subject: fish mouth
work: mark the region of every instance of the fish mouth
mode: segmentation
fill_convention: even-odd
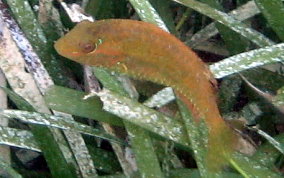
[[[77,49],[76,49],[72,46],[73,45],[67,42],[63,39],[59,39],[59,40],[55,42],[54,47],[58,54],[60,54],[60,55],[69,59],[71,59],[77,61],[78,58],[84,55],[82,52]]]

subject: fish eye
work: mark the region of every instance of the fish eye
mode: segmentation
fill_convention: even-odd
[[[81,47],[82,51],[82,52],[86,53],[93,52],[91,51],[95,50],[95,44],[91,43],[80,43],[79,46]]]

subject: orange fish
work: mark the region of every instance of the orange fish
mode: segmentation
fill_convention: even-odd
[[[83,64],[107,68],[114,71],[126,74],[134,78],[144,80],[150,81],[172,87],[180,98],[187,106],[193,114],[194,118],[197,123],[203,118],[209,130],[208,156],[207,156],[209,167],[214,167],[222,165],[227,161],[226,155],[232,154],[236,136],[221,117],[217,106],[214,86],[212,85],[215,81],[205,63],[189,48],[174,36],[152,24],[140,21],[111,19],[113,20],[103,20],[94,22],[84,21],[76,25],[77,26],[55,43],[55,47],[58,53],[67,58]]]

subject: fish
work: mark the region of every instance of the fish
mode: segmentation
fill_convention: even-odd
[[[172,87],[177,95],[183,102],[191,112],[196,123],[205,122],[208,129],[208,147],[207,164],[213,169],[220,167],[228,162],[228,156],[234,152],[234,147],[237,136],[222,118],[218,108],[216,93],[216,81],[206,64],[199,58],[197,54],[177,38],[153,24],[141,21],[125,19],[108,19],[94,22],[87,21],[83,21],[79,23],[63,37],[58,40],[54,45],[57,52],[61,55],[67,58],[82,64],[106,68],[113,71],[124,74],[139,80],[144,80]]]

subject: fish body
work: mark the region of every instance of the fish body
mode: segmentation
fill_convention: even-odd
[[[211,73],[206,65],[193,51],[174,36],[152,24],[140,21],[111,19],[113,20],[103,20],[94,22],[84,21],[79,24],[62,38],[55,43],[55,47],[59,54],[82,64],[107,68],[117,72],[126,74],[134,78],[144,80],[150,81],[172,87],[191,111],[197,123],[203,118],[209,130],[209,154],[212,147],[211,154],[220,154],[220,150],[224,150],[224,152],[229,152],[233,149],[232,143],[235,136],[222,118],[219,112],[216,100],[215,89],[213,85],[215,79],[213,78]]]

